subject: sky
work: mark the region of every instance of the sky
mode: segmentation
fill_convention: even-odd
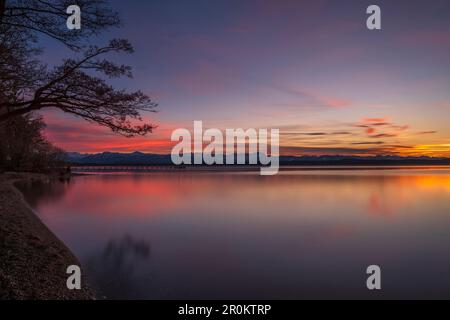
[[[169,153],[174,143],[170,141],[171,132],[178,127],[193,130],[193,120],[202,120],[204,128],[279,128],[281,153],[287,155],[311,155],[334,154],[361,155],[450,156],[450,2],[445,0],[421,1],[310,0],[278,1],[191,0],[185,1],[159,0],[146,1],[132,0],[126,1],[113,0],[110,5],[120,13],[124,26],[105,33],[92,41],[99,45],[111,38],[128,38],[134,46],[135,54],[110,57],[114,60],[133,66],[134,78],[110,81],[117,87],[132,90],[140,89],[159,103],[158,112],[143,115],[145,120],[158,126],[153,133],[144,137],[126,138],[56,110],[42,111],[47,124],[46,134],[50,141],[66,150],[87,153],[108,151],[117,152],[141,151],[151,153]],[[52,65],[69,53],[58,44],[46,39],[43,58]],[[375,3],[381,7],[381,30],[368,30],[366,26],[366,7]]]

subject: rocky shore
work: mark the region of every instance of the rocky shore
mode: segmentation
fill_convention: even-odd
[[[77,259],[71,252],[41,221],[25,201],[21,193],[14,187],[14,183],[21,180],[49,179],[48,176],[37,174],[0,174],[0,299],[42,299],[46,300],[61,299],[94,299],[94,292],[84,284],[82,290],[69,290],[66,285],[67,277],[66,270],[69,265],[80,265]]]

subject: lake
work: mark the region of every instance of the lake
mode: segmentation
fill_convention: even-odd
[[[281,171],[277,176],[261,176],[256,172],[210,172],[108,173],[77,176],[67,182],[35,183],[20,187],[26,198],[44,222],[77,256],[82,264],[82,269],[101,298],[146,299],[286,299],[321,298],[450,298],[450,167],[433,167],[413,168],[403,167],[395,169],[352,168],[308,170],[297,168]],[[368,290],[366,286],[366,268],[370,265],[380,265],[382,290]]]

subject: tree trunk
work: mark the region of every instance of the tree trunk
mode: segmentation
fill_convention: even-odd
[[[0,23],[2,22],[6,6],[6,0],[0,0]]]

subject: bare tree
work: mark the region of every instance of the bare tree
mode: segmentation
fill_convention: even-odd
[[[46,126],[40,117],[29,113],[28,115],[12,118],[5,121],[0,125],[0,134],[2,138],[0,144],[0,168],[11,170],[46,171],[61,168],[65,159],[65,154],[59,149],[55,147],[42,135],[42,130]]]
[[[11,118],[46,108],[56,108],[89,121],[109,128],[115,132],[128,136],[143,135],[153,131],[154,125],[142,123],[141,113],[147,111],[154,112],[157,105],[146,95],[140,91],[130,92],[116,89],[107,83],[105,78],[132,76],[130,67],[116,64],[103,57],[108,54],[114,52],[132,53],[133,49],[129,42],[123,39],[113,39],[104,47],[88,45],[86,39],[106,28],[120,24],[117,14],[108,8],[104,0],[77,0],[73,1],[55,0],[42,1],[38,0],[0,0],[0,123]],[[33,44],[37,34],[43,34],[59,41],[69,47],[79,57],[67,59],[61,65],[49,70],[35,59],[39,51]],[[83,27],[75,32],[66,28],[66,7],[70,4],[78,4],[82,10]]]
[[[120,20],[117,13],[110,9],[108,1],[102,0],[0,0],[0,21],[4,25],[16,28],[20,30],[27,30],[37,33],[43,34],[59,41],[74,49],[80,49],[81,43],[85,42],[90,36],[95,35],[108,28],[120,25]],[[78,30],[69,30],[66,26],[67,15],[66,10],[69,5],[78,5],[82,11],[82,28]]]

